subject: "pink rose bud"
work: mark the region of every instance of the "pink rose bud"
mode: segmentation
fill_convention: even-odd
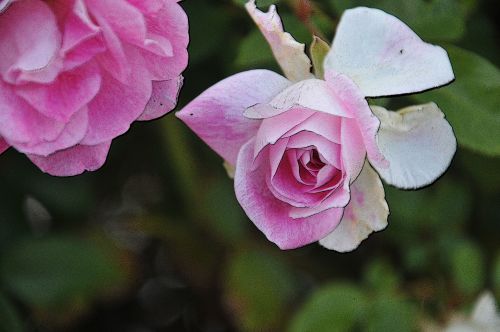
[[[182,81],[181,74],[187,64],[188,24],[186,15],[176,0],[86,0],[66,1],[14,0],[0,3],[0,9],[6,9],[0,16],[0,98],[0,154],[8,145],[25,154],[42,170],[53,175],[68,176],[98,169],[105,161],[112,140],[128,130],[132,122],[160,117],[174,108]]]

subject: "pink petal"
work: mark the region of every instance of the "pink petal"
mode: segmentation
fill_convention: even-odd
[[[0,154],[1,154],[7,150],[10,146],[9,145],[4,139],[0,137]]]
[[[373,97],[417,92],[436,87],[446,84],[454,79],[452,68],[446,51],[440,47],[425,43],[407,26],[397,18],[377,9],[360,7],[345,11],[339,23],[332,47],[325,60],[325,70],[344,74],[350,77],[361,90],[364,95]]]
[[[122,41],[139,47],[162,56],[172,56],[172,46],[168,38],[158,34],[148,33],[146,26],[146,22],[143,13],[136,7],[124,0],[85,0],[92,13],[100,23],[105,22]]]
[[[346,207],[341,221],[339,225],[334,231],[324,238],[319,241],[321,245],[329,249],[341,252],[347,252],[356,249],[362,241],[368,237],[372,232],[384,229],[387,225],[387,219],[389,212],[385,198],[383,185],[375,171],[370,167],[369,163],[365,163],[363,170],[351,187],[351,199],[349,203]]]
[[[253,162],[254,141],[252,140],[243,146],[238,157],[237,166],[235,176],[235,188],[237,199],[250,219],[266,236],[271,241],[275,243],[282,249],[291,249],[303,246],[316,241],[324,237],[332,231],[339,223],[344,209],[330,209],[308,218],[298,219],[294,219],[289,216],[291,206],[277,199],[267,188],[265,181],[266,170],[261,166],[256,169],[252,166]]]
[[[44,115],[48,117],[62,122],[66,122],[79,110],[92,100],[99,91],[101,84],[101,78],[98,66],[94,63],[90,63],[74,70],[65,72],[58,76],[56,80],[51,84],[40,84],[30,83],[18,86],[15,90],[17,94],[25,99],[31,106]]]
[[[154,81],[152,87],[152,95],[144,111],[138,119],[142,121],[155,119],[164,115],[174,109],[177,103],[178,95],[183,83],[183,76],[178,76],[180,77],[165,81]]]
[[[34,143],[30,142],[24,143],[13,143],[13,146],[19,151],[26,154],[35,154],[41,156],[47,156],[61,150],[69,148],[79,143],[86,134],[88,127],[88,119],[87,108],[83,107],[80,111],[76,112],[64,127],[61,133],[53,140]]]
[[[152,14],[156,13],[165,5],[165,1],[163,0],[127,0],[128,2],[137,8],[142,12],[148,14]]]
[[[180,5],[173,1],[163,1],[163,5],[159,11],[145,17],[149,39],[160,39],[168,40],[172,48],[172,56],[168,56],[160,55],[147,49],[140,50],[142,56],[153,80],[158,80],[160,81],[172,79],[179,76],[186,67],[188,59],[187,46],[189,41],[188,26],[188,19],[186,14]]]
[[[307,131],[303,131],[294,135],[289,138],[288,147],[299,149],[297,148],[315,147],[320,155],[324,158],[327,163],[334,166],[339,170],[342,166],[342,161],[340,160],[339,149],[339,144],[333,143],[321,136],[314,132]]]
[[[314,217],[326,213],[331,210],[336,210],[341,209],[342,211],[348,203],[350,199],[350,191],[348,181],[341,179],[342,186],[338,186],[335,190],[332,191],[330,195],[326,198],[318,205],[304,208],[300,207],[294,207],[290,209],[289,214],[290,218],[297,220]]]
[[[55,140],[61,133],[65,126],[65,123],[51,119],[41,114],[15,93],[12,86],[0,80],[0,105],[2,105],[2,110],[0,113],[0,134],[12,144],[19,143],[23,143],[36,144]]]
[[[247,10],[259,28],[271,47],[273,53],[284,72],[286,77],[292,81],[297,82],[312,77],[312,74],[310,73],[311,63],[308,57],[305,53],[305,45],[297,42],[289,33],[284,32],[283,25],[274,5],[270,6],[269,11],[264,13],[257,9],[255,4],[255,0],[250,0],[246,5]]]
[[[2,61],[0,61],[0,73],[5,81],[12,83],[17,83],[29,81],[44,82],[49,82],[55,78],[62,67],[62,62],[57,58],[61,41],[61,37],[55,17],[48,5],[42,1],[34,0],[24,0],[13,3],[8,11],[2,14],[0,22],[0,54],[2,54]]]
[[[278,199],[291,205],[291,206],[302,207],[314,206],[320,203],[325,196],[323,193],[309,193],[310,186],[307,186],[296,180],[290,161],[286,158],[282,158],[276,170],[275,174],[272,174],[270,169],[266,177],[266,182],[269,189],[274,195]],[[269,153],[272,154],[272,148]]]
[[[361,92],[351,79],[344,75],[337,75],[331,72],[325,72],[326,80],[331,92],[344,110],[349,113],[356,119],[358,130],[361,133],[364,145],[368,154],[368,158],[373,165],[377,165],[382,168],[387,168],[388,164],[380,150],[377,144],[376,139],[377,132],[381,123],[376,116],[372,113],[367,102]],[[346,119],[342,119],[345,123],[353,124],[353,121],[345,121]],[[359,171],[362,169],[362,162],[358,165]],[[356,144],[355,148],[360,148]]]
[[[256,135],[256,141],[254,153],[254,157],[256,157],[264,147],[270,144],[274,144],[281,138],[285,136],[288,131],[293,130],[295,126],[299,125],[313,115],[314,111],[304,108],[296,107],[298,108],[293,108],[288,111],[277,116],[266,119],[262,121]]]
[[[94,145],[106,142],[126,132],[130,126],[143,112],[151,96],[152,87],[151,82],[146,76],[143,70],[139,67],[132,72],[130,80],[127,85],[117,80],[105,71],[102,72],[102,78],[101,89],[95,98],[88,104],[89,114],[89,128],[86,136],[81,143],[87,145]]]
[[[226,160],[234,166],[240,147],[256,134],[261,121],[247,119],[242,115],[245,109],[257,103],[266,103],[291,83],[283,77],[273,72],[265,70],[252,70],[231,76],[211,87],[176,114],[184,122],[213,149]]]
[[[82,0],[76,0],[68,14],[66,11],[66,5],[61,8],[55,7],[56,14],[61,10],[60,16],[64,17],[64,30],[62,50],[64,53],[64,66],[65,70],[70,70],[81,65],[106,50],[105,43],[101,35],[101,29],[94,23],[90,17],[85,4]]]
[[[57,152],[47,157],[45,157],[34,155],[28,155],[29,159],[41,169],[42,171],[55,176],[71,176],[78,175],[86,171],[93,171],[99,169],[105,162],[110,146],[111,142],[106,142],[101,144],[92,146],[82,145],[77,145],[71,148]]]
[[[341,143],[340,135],[341,121],[341,117],[334,116],[320,112],[317,112],[307,119],[300,124],[296,126],[285,134],[287,136],[291,136],[301,131],[308,131],[324,137],[326,139],[334,143]]]
[[[94,10],[90,7],[91,12],[97,23],[101,29],[106,46],[107,51],[98,55],[96,58],[99,62],[102,68],[106,70],[110,74],[118,81],[126,85],[131,79],[132,71],[138,66],[132,62],[130,62],[124,48],[125,47],[117,34],[99,10]],[[139,66],[144,65],[141,62]]]

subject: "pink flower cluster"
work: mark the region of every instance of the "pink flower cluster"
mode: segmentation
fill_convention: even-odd
[[[0,80],[0,154],[10,146],[25,154],[45,172],[60,176],[74,175],[101,167],[105,161],[112,140],[128,130],[133,121],[156,119],[174,108],[182,81],[181,73],[187,65],[188,19],[176,0],[9,0],[0,4]]]
[[[251,0],[246,7],[268,42],[286,77],[267,70],[252,70],[234,75],[209,88],[176,115],[235,169],[234,186],[237,198],[247,215],[269,239],[283,249],[295,248],[317,241],[327,248],[339,251],[351,251],[373,231],[381,230],[387,225],[388,209],[380,176],[388,183],[403,188],[417,188],[431,183],[447,169],[456,149],[455,137],[443,114],[434,103],[417,106],[394,112],[369,105],[366,98],[416,92],[446,84],[455,78],[447,54],[442,48],[425,43],[398,19],[379,10],[366,8],[356,8],[345,12],[340,21],[333,44],[324,61],[325,79],[311,75],[311,63],[304,51],[304,45],[297,42],[284,29],[273,5],[267,14],[259,11]]]

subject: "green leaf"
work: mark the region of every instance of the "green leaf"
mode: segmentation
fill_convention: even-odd
[[[369,264],[366,271],[364,275],[367,283],[371,289],[374,289],[379,292],[385,293],[392,292],[396,290],[399,286],[400,282],[399,277],[396,273],[391,265],[384,261],[379,259]]]
[[[342,331],[349,331],[361,320],[366,308],[367,300],[363,291],[354,285],[348,284],[335,283],[321,288],[316,291],[299,311],[292,320],[289,330],[291,332],[301,332],[310,331],[319,332]]]
[[[451,268],[452,278],[458,289],[466,295],[472,295],[483,289],[485,278],[485,265],[484,258],[479,247],[474,243],[467,241],[463,241],[455,245],[454,249],[451,253]]]
[[[466,18],[474,6],[475,0],[434,0],[430,1],[418,0],[402,0],[398,1],[390,0],[329,0],[332,6],[340,15],[345,9],[363,6],[377,8],[395,16],[413,29],[423,40],[434,41],[455,41],[459,39],[464,35],[465,29]]]
[[[21,320],[14,306],[10,303],[8,299],[1,294],[0,295],[0,332],[22,332],[23,330]]]
[[[325,57],[330,49],[330,47],[327,43],[317,36],[313,36],[313,41],[310,47],[310,54],[314,70],[315,76],[320,79],[324,79],[324,69],[323,65]]]
[[[279,326],[283,323],[288,303],[294,294],[294,285],[295,281],[287,267],[281,261],[266,253],[255,251],[248,251],[236,255],[229,263],[227,274],[225,295],[226,303],[237,319],[243,331],[259,331],[264,330],[268,331],[279,330]]]
[[[11,292],[24,302],[30,305],[43,308],[50,307],[60,307],[77,300],[89,300],[111,287],[121,284],[125,276],[119,265],[109,257],[94,244],[83,240],[63,237],[54,237],[39,239],[27,239],[19,242],[3,253],[1,260],[2,264],[0,274],[2,281]]]
[[[459,143],[465,147],[487,155],[500,155],[500,70],[485,59],[473,53],[453,46],[447,47],[457,80],[447,87],[411,96],[420,103],[432,101],[437,103],[446,115],[453,128]]]
[[[366,319],[364,322],[364,331],[370,332],[387,331],[409,332],[417,330],[417,316],[415,307],[407,301],[396,297],[385,294],[380,294],[380,296],[370,303],[369,308],[366,314]]]
[[[255,29],[248,35],[243,39],[239,47],[235,63],[239,68],[255,68],[261,66],[267,66],[275,63],[274,57],[269,46],[268,46],[267,42],[258,29]]]

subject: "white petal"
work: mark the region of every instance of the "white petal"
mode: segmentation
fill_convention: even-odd
[[[454,79],[452,68],[446,51],[440,47],[425,43],[407,26],[395,17],[377,9],[361,7],[345,11],[338,26],[331,50],[325,59],[325,71],[339,72],[350,76],[363,92],[365,96],[383,96],[417,92],[447,84]]]
[[[409,107],[396,112],[388,111],[381,107],[372,106],[372,110],[381,122],[377,138],[377,142],[382,153],[390,164],[388,168],[381,168],[373,165],[383,179],[389,184],[405,189],[422,187],[431,183],[444,173],[450,164],[456,150],[456,140],[451,127],[445,119],[443,114],[435,103]]]
[[[387,225],[387,219],[389,212],[385,197],[383,185],[379,177],[370,165],[366,162],[362,171],[351,187],[351,200],[344,210],[344,214],[339,225],[334,231],[318,242],[326,248],[340,252],[347,252],[356,249],[362,241],[368,237],[372,232],[384,229]]]
[[[305,45],[297,42],[289,33],[284,32],[283,25],[274,5],[270,6],[269,11],[265,13],[256,8],[255,0],[251,0],[246,5],[246,9],[259,28],[271,47],[273,53],[287,78],[293,81],[298,81],[313,77],[310,72],[311,64],[310,60],[304,51]]]
[[[500,316],[497,310],[494,295],[490,292],[484,292],[477,301],[474,307],[472,314],[472,321],[489,326],[498,328],[500,331]]]

